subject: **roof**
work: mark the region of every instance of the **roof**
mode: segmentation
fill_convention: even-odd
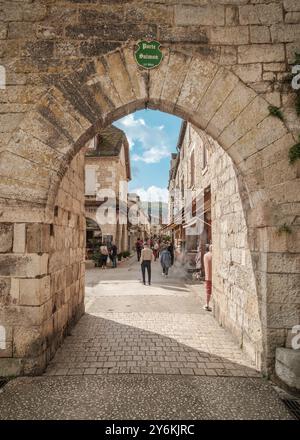
[[[182,145],[185,135],[187,127],[187,121],[185,120],[183,120],[181,126],[178,141],[177,146],[177,150],[180,150],[182,146]]]
[[[86,156],[95,156],[99,157],[112,156],[119,156],[121,149],[123,143],[128,142],[125,134],[123,131],[112,125],[110,125],[102,130],[96,135],[97,139],[96,149],[88,149],[86,152]]]
[[[113,125],[110,125],[103,129],[95,135],[96,141],[96,149],[87,149],[85,153],[85,157],[118,157],[120,154],[123,144],[124,146],[127,177],[131,181],[131,172],[129,150],[129,146],[127,138],[124,132],[118,128]]]

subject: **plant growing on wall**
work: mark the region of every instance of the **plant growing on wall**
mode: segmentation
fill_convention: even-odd
[[[297,115],[300,116],[300,53],[295,52],[295,59],[294,63],[292,63],[293,68],[292,69],[291,82],[293,90],[295,90],[296,94],[295,106]]]
[[[284,80],[284,82],[289,81],[292,87],[296,94],[295,105],[296,112],[297,116],[300,116],[300,53],[295,52],[295,60],[292,64],[293,68],[292,69],[292,73],[287,76]],[[288,153],[289,159],[290,164],[294,164],[300,157],[300,134],[299,136],[299,142],[294,145],[290,148]],[[283,115],[279,108],[270,105],[269,108],[270,114],[278,117],[283,120]]]
[[[292,230],[290,226],[285,223],[284,224],[280,226],[277,230],[277,234],[279,235],[283,235],[281,234],[285,233],[289,235],[292,234]]]
[[[291,164],[295,163],[299,158],[300,160],[300,134],[299,137],[299,142],[290,148],[289,153],[289,158],[290,164]]]
[[[277,117],[281,120],[283,121],[284,119],[282,112],[278,107],[271,105],[270,104],[268,108],[271,115]]]
[[[295,103],[296,111],[297,115],[300,116],[300,90],[298,90],[296,96],[296,105]]]

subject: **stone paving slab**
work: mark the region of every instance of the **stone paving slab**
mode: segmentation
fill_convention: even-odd
[[[97,316],[85,315],[57,353],[47,370],[46,375],[58,375],[91,374],[91,370],[96,374],[121,374],[132,373],[197,375],[240,376],[251,377],[260,375],[243,356],[240,350],[235,347],[233,342],[224,340],[222,346],[223,356],[220,348],[214,349],[209,340],[211,336],[208,323],[205,331],[198,332],[198,320],[191,315],[173,315],[172,319],[166,314],[128,313],[126,314],[110,314],[108,320],[108,313],[104,318]],[[224,339],[224,330],[218,327],[213,335],[220,340]],[[187,320],[189,320],[189,332],[184,332]],[[129,318],[131,325],[125,324]]]
[[[172,268],[168,279],[161,276],[159,262],[153,264],[153,286],[143,286],[140,281],[141,276],[138,264],[132,261],[115,270],[107,270],[93,269],[87,272],[87,296],[86,313],[67,338],[48,368],[46,374],[51,376],[70,375],[140,374],[209,376],[240,377],[257,377],[259,374],[229,334],[217,324],[212,315],[202,309],[204,295],[203,284],[192,289],[186,283],[180,270]]]
[[[278,420],[287,420],[292,418],[271,385],[263,379],[183,376],[128,374],[123,375],[79,376],[21,378],[13,380],[5,386],[0,394],[0,420],[14,419],[12,420],[26,419],[34,420],[41,419],[79,419],[83,420],[104,419],[116,420],[153,419],[177,420],[190,419],[208,420],[231,419],[251,420],[255,419]]]

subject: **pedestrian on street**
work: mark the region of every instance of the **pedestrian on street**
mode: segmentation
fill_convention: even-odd
[[[168,272],[170,267],[171,267],[171,255],[167,247],[164,247],[161,252],[160,257],[160,258],[161,265],[163,269],[162,276],[163,274],[166,278],[168,276]]]
[[[100,266],[102,269],[106,269],[107,265],[107,261],[109,253],[107,246],[105,244],[101,244],[100,247]]]
[[[138,238],[135,245],[137,254],[137,258],[139,262],[140,261],[142,248],[142,240],[141,242],[140,238]]]
[[[171,266],[173,266],[174,262],[174,246],[172,242],[171,242],[168,247],[169,253],[170,251],[171,259]]]
[[[109,253],[111,261],[112,261],[112,267],[115,268],[117,267],[117,251],[118,251],[117,247],[115,243],[112,243],[111,247],[110,248],[110,253]]]
[[[154,244],[153,248],[154,260],[155,262],[159,256],[159,247],[160,247],[158,242],[156,241]]]
[[[205,278],[206,298],[206,304],[203,308],[207,311],[212,311],[212,310],[209,304],[210,302],[212,291],[212,245],[208,245],[208,251],[204,256],[204,262]]]
[[[151,264],[153,260],[153,254],[152,250],[147,243],[148,242],[144,242],[144,247],[141,252],[141,267],[143,280],[143,284],[146,285],[145,274],[147,268],[148,280],[148,284],[151,285]]]

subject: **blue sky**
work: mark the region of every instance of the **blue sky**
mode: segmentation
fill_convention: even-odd
[[[129,191],[138,193],[143,201],[150,200],[155,201],[160,200],[167,201],[167,189],[170,161],[170,153],[175,152],[182,120],[172,115],[158,111],[152,110],[141,110],[126,116],[113,124],[125,132],[130,146],[132,179],[129,185]]]

